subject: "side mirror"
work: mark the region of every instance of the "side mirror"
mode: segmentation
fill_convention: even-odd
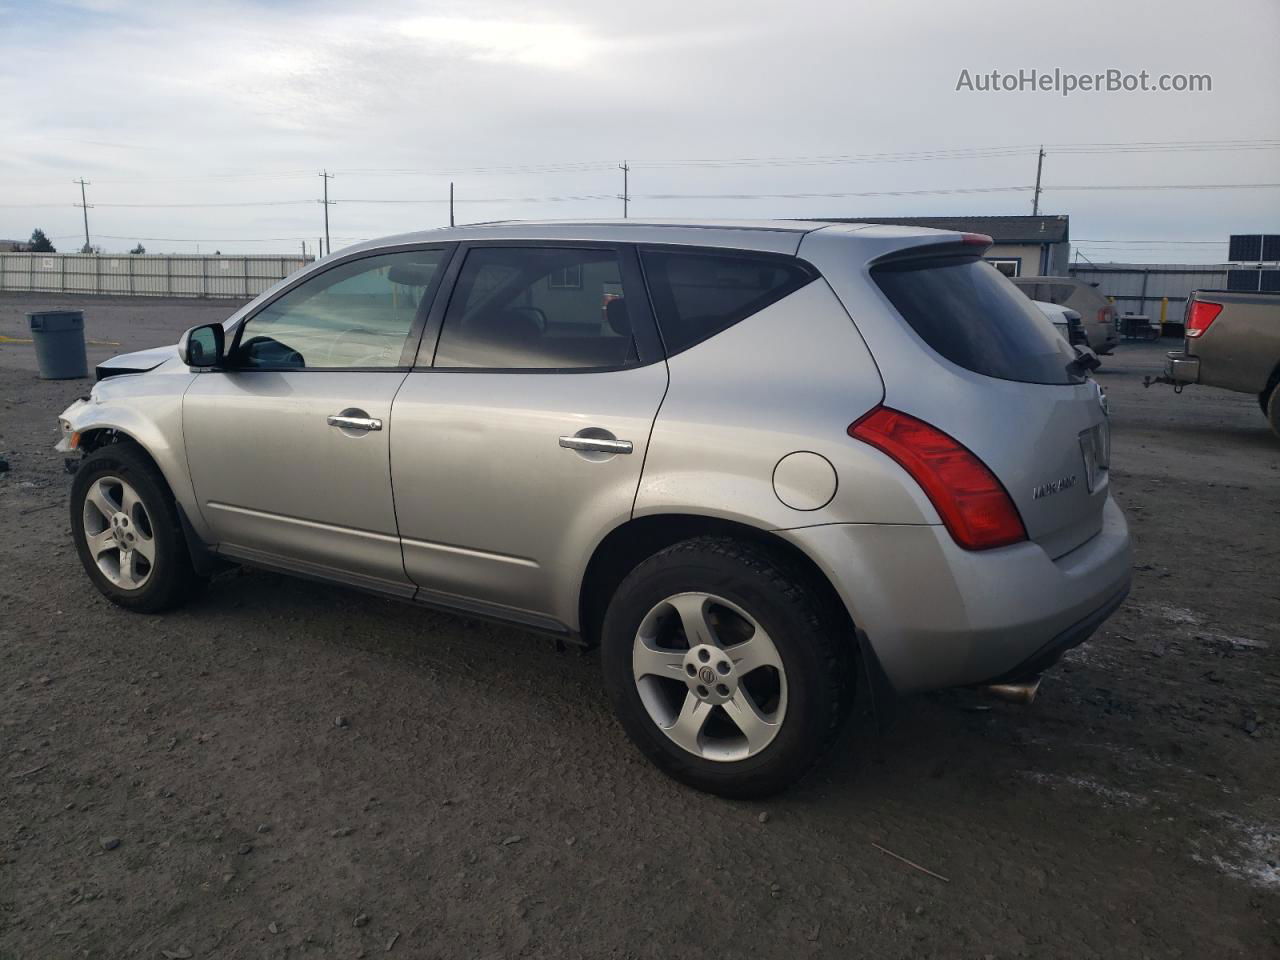
[[[215,323],[190,328],[181,337],[178,347],[179,356],[183,363],[190,367],[203,368],[215,368],[222,365],[224,358],[225,333],[221,324]]]

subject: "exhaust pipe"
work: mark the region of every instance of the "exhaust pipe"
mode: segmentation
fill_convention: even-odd
[[[982,688],[986,693],[994,697],[1005,701],[1022,705],[1030,705],[1035,699],[1040,683],[1040,677],[1033,681],[1022,683],[992,684]]]

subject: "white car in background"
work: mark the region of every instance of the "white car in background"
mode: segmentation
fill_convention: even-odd
[[[1038,300],[1033,302],[1037,308],[1041,311],[1067,343],[1073,346],[1079,345],[1088,346],[1088,340],[1083,328],[1082,320],[1080,314],[1076,311],[1058,304]]]

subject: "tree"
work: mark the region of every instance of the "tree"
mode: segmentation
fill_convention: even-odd
[[[135,247],[128,252],[132,255],[142,255],[146,253],[146,249],[140,241]]]
[[[39,228],[35,228],[28,244],[28,252],[52,253],[57,251],[43,230]]]

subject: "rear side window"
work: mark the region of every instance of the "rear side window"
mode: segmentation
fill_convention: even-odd
[[[616,250],[596,249],[518,247],[512,248],[482,247],[468,253],[445,316],[433,366],[517,370],[562,370],[609,369],[637,365],[639,358]]]
[[[647,249],[641,251],[642,262],[661,333],[668,355],[680,352],[765,308],[810,282],[817,275],[810,267],[792,258],[748,253]]]
[[[974,372],[999,379],[1040,384],[1065,384],[1081,382],[1081,377],[1068,369],[1076,354],[1029,298],[989,264],[975,257],[895,261],[872,268],[872,276],[902,317],[931,348],[951,362]]]

